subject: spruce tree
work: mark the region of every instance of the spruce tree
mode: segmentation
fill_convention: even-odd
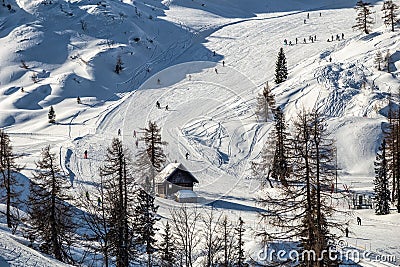
[[[176,249],[174,237],[171,231],[171,229],[169,223],[167,222],[164,228],[164,232],[161,236],[161,241],[159,247],[159,253],[162,265],[162,266],[169,267],[173,267],[176,260]]]
[[[374,189],[376,196],[377,204],[375,210],[376,214],[381,215],[390,214],[390,196],[388,176],[388,167],[386,149],[386,142],[387,141],[383,140],[376,157],[375,166],[375,171],[376,177],[375,175],[374,185],[375,185]]]
[[[51,106],[48,113],[48,119],[49,123],[55,123],[55,119],[56,117],[55,111],[53,107],[54,106]]]
[[[366,34],[370,34],[371,25],[373,24],[373,20],[371,16],[372,14],[371,10],[370,10],[372,7],[370,3],[364,2],[360,0],[356,4],[355,8],[357,12],[356,23],[353,27],[354,28],[362,31]]]
[[[280,48],[280,50],[278,54],[275,71],[275,83],[278,84],[279,84],[287,80],[288,76],[287,65],[286,58],[283,48]]]
[[[53,256],[58,260],[69,263],[73,262],[69,248],[76,229],[76,224],[74,221],[74,213],[72,208],[68,201],[72,199],[67,193],[69,186],[67,185],[68,179],[57,164],[58,160],[55,154],[50,152],[50,146],[46,146],[42,151],[40,160],[36,164],[37,168],[33,174],[34,178],[30,185],[29,206],[28,212],[30,217],[30,222],[32,227],[29,231],[31,235],[38,237],[41,244],[40,249],[44,252]]]
[[[134,231],[137,237],[136,242],[141,245],[143,245],[146,253],[148,257],[147,266],[152,266],[152,256],[156,250],[156,242],[155,235],[158,230],[155,226],[155,224],[159,219],[157,214],[158,206],[154,206],[154,197],[149,194],[143,189],[139,189],[136,200],[136,206],[134,212]]]
[[[268,83],[268,81],[263,89],[262,93],[259,93],[257,97],[257,101],[256,116],[257,114],[259,120],[262,121],[267,122],[273,112],[275,108],[275,100]]]
[[[399,6],[396,4],[391,0],[387,1],[385,1],[383,5],[382,10],[384,13],[383,19],[386,26],[390,26],[391,27],[391,31],[394,32],[396,23],[398,22],[398,12]]]
[[[21,193],[17,188],[20,184],[15,176],[23,169],[14,161],[19,157],[14,154],[9,135],[0,129],[0,174],[2,178],[0,185],[1,188],[2,186],[5,190],[6,214],[7,227],[15,229],[19,222],[19,218],[17,210],[20,202],[19,198]]]

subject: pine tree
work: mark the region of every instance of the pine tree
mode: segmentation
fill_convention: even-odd
[[[135,257],[134,237],[132,227],[129,221],[132,216],[130,213],[131,208],[130,205],[134,202],[131,193],[133,189],[133,179],[129,172],[128,165],[129,159],[127,155],[128,151],[123,148],[122,141],[116,137],[112,141],[111,145],[107,150],[105,164],[100,169],[100,175],[104,180],[107,185],[109,207],[111,215],[110,222],[111,227],[109,236],[110,238],[110,254],[116,257],[116,267],[128,267],[130,260]]]
[[[161,129],[157,126],[156,122],[149,121],[148,128],[141,129],[144,131],[144,137],[140,139],[145,142],[145,149],[139,152],[139,159],[137,164],[142,174],[148,180],[146,181],[153,183],[149,186],[147,183],[146,187],[150,187],[153,194],[155,185],[154,181],[155,173],[161,171],[164,165],[166,158],[162,146],[166,145],[166,142],[162,141],[161,134]]]
[[[375,169],[376,177],[375,175],[374,186],[375,184],[374,190],[376,195],[377,205],[375,210],[376,214],[381,215],[390,214],[390,196],[388,176],[388,166],[386,156],[387,158],[386,149],[386,143],[384,139],[379,149],[380,153],[378,151],[376,158],[375,165]]]
[[[352,27],[358,30],[362,30],[364,33],[369,34],[373,20],[371,16],[372,13],[370,9],[372,7],[370,3],[367,3],[360,0],[356,3],[356,7],[355,8],[357,11],[356,24]]]
[[[378,70],[381,71],[382,69],[381,70],[381,65],[383,61],[383,57],[381,52],[378,50],[375,55],[374,62]]]
[[[390,26],[391,27],[391,31],[394,32],[396,23],[398,22],[398,12],[399,6],[396,4],[391,0],[387,1],[385,1],[383,5],[382,10],[384,13],[383,19],[386,26]]]
[[[257,101],[256,116],[257,114],[259,120],[262,121],[267,122],[273,112],[275,108],[275,100],[268,83],[268,81],[263,89],[262,93],[259,93],[257,97]]]
[[[55,123],[55,120],[56,116],[55,111],[52,105],[49,110],[48,117],[49,123]]]
[[[288,76],[287,65],[286,58],[283,48],[280,48],[280,50],[278,54],[275,71],[275,83],[278,84],[279,84],[287,80]]]
[[[21,167],[17,165],[15,161],[18,157],[14,154],[9,135],[0,129],[0,174],[2,178],[1,182],[0,187],[4,187],[5,191],[6,212],[6,216],[7,226],[16,230],[16,226],[19,224],[18,207],[20,203],[19,199],[21,192],[16,189],[20,184],[16,178],[16,174],[21,171]]]
[[[244,224],[244,222],[241,217],[239,217],[239,221],[237,226],[235,227],[235,231],[237,238],[237,242],[235,247],[236,249],[235,258],[236,256],[236,266],[239,267],[244,267],[245,265],[244,261],[245,259],[244,250],[243,245],[244,247],[243,235],[245,231]]]
[[[161,241],[159,247],[159,252],[162,265],[162,266],[169,267],[173,267],[176,260],[176,249],[174,237],[171,231],[171,229],[169,223],[167,222],[164,228],[164,232],[161,236]]]
[[[72,207],[66,202],[72,199],[66,193],[68,189],[67,183],[68,179],[57,165],[57,160],[55,154],[50,152],[50,146],[46,146],[42,151],[40,160],[36,164],[37,169],[33,174],[35,180],[30,183],[29,208],[28,212],[30,217],[30,222],[32,227],[29,231],[31,235],[38,237],[41,243],[40,247],[42,251],[53,256],[58,260],[72,264],[73,260],[70,254],[69,249],[76,228],[76,224],[73,219],[74,215]]]
[[[152,256],[156,250],[156,242],[155,235],[158,230],[155,226],[155,224],[159,219],[157,215],[158,206],[154,206],[154,197],[149,194],[143,189],[139,189],[136,200],[136,205],[134,213],[134,231],[137,236],[136,243],[144,246],[148,259],[147,266],[152,266]]]

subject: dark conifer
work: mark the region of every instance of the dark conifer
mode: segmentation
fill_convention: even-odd
[[[36,236],[40,245],[40,250],[53,256],[58,260],[69,263],[73,262],[69,249],[76,227],[74,220],[74,215],[72,207],[66,202],[72,199],[67,193],[69,186],[67,185],[68,179],[57,165],[58,160],[54,154],[50,152],[50,146],[46,146],[42,151],[40,160],[36,164],[37,168],[33,175],[34,179],[31,183],[30,187],[29,204],[29,208],[28,212],[30,216],[30,222],[32,227],[29,231],[32,235]]]
[[[275,83],[278,84],[283,82],[287,80],[288,76],[287,65],[286,58],[283,48],[280,48],[280,50],[278,54],[275,71]]]
[[[372,7],[370,3],[364,2],[360,0],[356,4],[355,10],[357,11],[356,24],[352,27],[358,30],[360,30],[367,34],[369,34],[371,29],[371,25],[373,24],[373,20],[371,16],[372,14],[371,10],[370,10]]]
[[[374,182],[375,187],[374,187],[377,203],[375,210],[376,214],[381,215],[390,214],[390,196],[388,176],[388,167],[386,149],[386,143],[384,139],[376,156],[375,167],[375,174],[376,174]]]

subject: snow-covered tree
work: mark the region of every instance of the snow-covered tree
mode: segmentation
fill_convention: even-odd
[[[34,178],[31,182],[30,187],[30,193],[28,201],[29,208],[28,211],[30,219],[29,221],[32,227],[28,230],[30,236],[34,236],[40,244],[40,250],[53,256],[58,260],[72,264],[73,260],[70,254],[70,248],[76,228],[76,224],[74,220],[74,213],[72,207],[68,202],[71,198],[67,193],[69,187],[68,183],[69,179],[65,176],[60,168],[57,164],[58,160],[55,154],[50,152],[50,146],[46,146],[41,153],[41,159],[36,164],[36,169],[33,174]]]
[[[283,82],[287,80],[288,76],[287,65],[286,58],[283,48],[280,48],[280,50],[278,54],[275,71],[275,83],[278,84]]]
[[[372,8],[371,4],[360,0],[356,4],[355,8],[357,12],[356,23],[353,27],[354,28],[358,30],[360,30],[367,34],[369,34],[371,29],[371,25],[373,24],[373,20],[371,16],[372,14],[371,8]]]
[[[391,31],[394,32],[395,28],[396,23],[397,25],[398,19],[398,12],[399,6],[396,4],[391,0],[387,1],[386,0],[383,4],[382,10],[384,13],[383,19],[386,26],[390,26],[391,27]]]
[[[390,214],[390,196],[388,176],[388,166],[386,156],[387,158],[386,149],[386,144],[385,140],[383,140],[376,157],[375,166],[375,171],[376,177],[375,175],[374,185],[375,185],[374,189],[376,196],[377,204],[375,210],[376,214],[381,215]]]
[[[49,112],[48,113],[48,117],[49,123],[55,123],[56,116],[55,111],[53,107],[54,106],[50,106]]]

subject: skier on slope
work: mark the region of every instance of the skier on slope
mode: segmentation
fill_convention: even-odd
[[[185,156],[186,158],[186,159],[187,161],[189,157],[189,153],[187,151]]]
[[[156,104],[157,108],[160,109],[161,107],[159,101],[157,101]]]
[[[86,149],[84,152],[84,159],[87,159],[88,157],[88,152]]]

